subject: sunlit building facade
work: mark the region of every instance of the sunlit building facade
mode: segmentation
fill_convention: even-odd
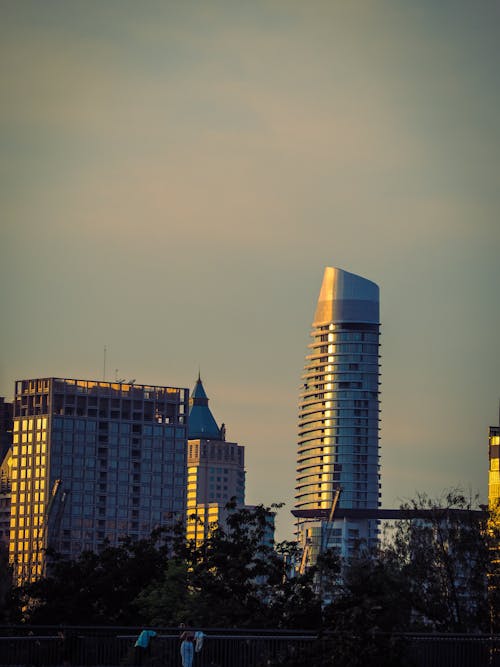
[[[245,484],[244,447],[234,442],[227,442],[224,424],[219,428],[208,405],[208,398],[199,376],[190,399],[188,454],[187,519],[187,538],[195,541],[199,544],[207,538],[214,523],[223,523],[227,516],[226,505],[233,497],[240,508],[245,503]]]
[[[491,426],[489,430],[489,467],[488,490],[488,497],[489,507],[492,508],[496,507],[500,502],[500,425],[498,426]]]
[[[349,557],[360,543],[372,546],[378,542],[378,520],[369,518],[329,519],[337,497],[337,507],[361,510],[380,507],[379,421],[379,289],[375,283],[337,268],[326,267],[315,313],[311,336],[310,351],[306,358],[299,406],[298,447],[295,504],[299,540],[311,564],[322,549],[334,547],[345,557]]]
[[[11,468],[11,497],[9,551],[19,581],[30,581],[43,574],[46,563],[46,548],[51,547],[66,557],[76,557],[84,550],[98,551],[107,540],[115,545],[124,534],[136,538],[148,537],[154,528],[184,516],[185,503],[187,426],[189,391],[181,388],[55,378],[16,381]]]
[[[489,519],[488,524],[491,539],[490,544],[490,552],[491,564],[488,583],[490,590],[492,600],[498,599],[498,592],[500,589],[500,544],[498,540],[498,524],[500,516],[500,422],[498,426],[490,426],[489,433],[489,465],[488,488],[488,499]],[[498,615],[498,611],[493,603],[491,618],[492,622],[492,632],[496,633],[500,632],[500,620]]]

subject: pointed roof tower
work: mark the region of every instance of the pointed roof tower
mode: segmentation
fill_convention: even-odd
[[[208,398],[203,386],[200,375],[199,375],[189,401],[190,405],[189,420],[189,439],[210,439],[223,440],[222,432],[219,428],[208,406]]]

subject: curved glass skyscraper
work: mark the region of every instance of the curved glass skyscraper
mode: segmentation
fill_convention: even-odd
[[[375,283],[337,268],[326,267],[314,317],[310,352],[306,357],[299,408],[298,446],[295,511],[298,521],[298,537],[308,552],[307,557],[312,562],[320,549],[335,546],[347,557],[359,542],[374,546],[378,538],[377,519],[363,518],[363,509],[378,508],[380,504],[379,446],[379,289]],[[338,502],[332,514],[337,496]]]

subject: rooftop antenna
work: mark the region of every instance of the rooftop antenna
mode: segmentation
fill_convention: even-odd
[[[104,345],[103,364],[103,379],[105,382],[106,378],[106,361],[107,347],[108,346]]]

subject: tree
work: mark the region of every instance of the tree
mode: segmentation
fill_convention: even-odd
[[[316,629],[320,627],[322,622],[322,605],[316,582],[318,574],[318,568],[310,568],[301,575],[295,571],[296,563],[300,561],[300,553],[297,542],[285,541],[276,545],[275,550],[281,560],[282,566],[282,578],[278,585],[274,586],[270,592],[268,603],[271,624],[278,628]],[[326,575],[330,570],[328,565],[322,571]]]
[[[9,554],[6,546],[0,542],[0,622],[19,622],[19,617],[20,609],[16,595],[16,591],[13,586],[13,571],[12,567],[9,563]]]
[[[404,647],[400,640],[395,637],[395,633],[409,629],[410,609],[407,603],[409,584],[399,564],[382,551],[360,551],[356,556],[344,564],[341,577],[335,581],[334,588],[330,593],[331,602],[325,607],[323,631],[329,640],[329,650],[323,653],[323,665],[377,667],[382,664],[388,667],[404,664]]]
[[[406,648],[398,633],[419,630],[425,631],[464,632],[489,631],[489,609],[494,609],[493,599],[498,592],[493,583],[493,551],[489,545],[494,532],[491,522],[489,534],[485,529],[485,516],[483,512],[473,511],[473,503],[460,491],[450,491],[435,501],[422,494],[401,509],[408,511],[408,518],[396,522],[390,540],[375,552],[359,551],[356,557],[342,564],[341,576],[331,581],[326,597],[330,601],[324,610],[324,632],[329,649],[319,651],[316,662],[323,665],[377,667],[381,665],[406,665]],[[488,580],[490,584],[490,605],[488,605]]]
[[[273,509],[261,505],[254,508],[237,508],[232,501],[227,506],[228,514],[225,524],[214,525],[207,540],[201,546],[190,542],[181,556],[188,568],[188,596],[186,608],[186,619],[194,623],[214,627],[262,627],[270,624],[270,610],[268,602],[271,597],[273,588],[281,582],[283,575],[283,564],[268,538],[273,518]]]
[[[479,512],[473,512],[473,502],[458,490],[451,490],[440,499],[434,501],[424,494],[418,495],[415,500],[403,506],[403,510],[418,510],[422,518],[410,518],[397,522],[392,546],[388,548],[388,555],[398,564],[410,583],[409,600],[411,606],[412,624],[415,629],[460,632],[489,631],[488,610],[487,577],[490,561],[484,519]]]
[[[274,513],[278,506],[247,508],[237,508],[232,501],[227,507],[228,515],[224,524],[212,524],[208,539],[201,543],[178,541],[159,579],[153,581],[138,597],[137,603],[149,623],[176,624],[181,621],[205,627],[317,627],[321,620],[321,606],[313,588],[313,572],[297,578],[286,565],[287,560],[296,558],[297,545],[288,541],[275,546],[270,538]]]
[[[189,616],[188,603],[188,573],[186,564],[177,559],[173,558],[165,562],[164,568],[158,579],[151,582],[140,592],[134,602],[135,606],[148,625],[159,626],[176,626]]]
[[[67,560],[52,554],[50,570],[47,577],[23,586],[20,590],[25,610],[25,621],[36,624],[136,624],[142,620],[138,615],[135,599],[141,590],[162,571],[164,555],[154,539],[134,541],[126,537],[118,547],[108,545],[100,553],[84,552],[75,560]]]

